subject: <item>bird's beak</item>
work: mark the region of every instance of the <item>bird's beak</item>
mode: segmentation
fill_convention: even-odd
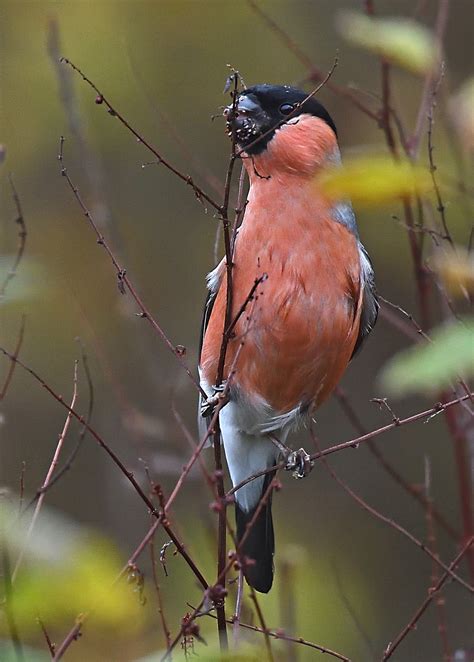
[[[224,114],[226,118],[226,124],[229,135],[234,136],[236,140],[239,144],[244,145],[257,137],[261,130],[261,125],[263,112],[261,106],[248,95],[241,95],[238,99],[236,105],[232,104],[226,107]]]

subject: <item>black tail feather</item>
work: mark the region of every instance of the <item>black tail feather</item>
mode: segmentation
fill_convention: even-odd
[[[255,590],[264,593],[268,593],[272,587],[274,570],[273,559],[275,549],[273,523],[271,509],[271,493],[266,503],[262,506],[255,522],[252,526],[242,546],[239,547],[240,555],[250,558],[255,562],[244,566],[244,574],[247,581]],[[259,505],[245,513],[236,502],[236,507],[237,543],[241,540],[246,532],[248,524],[252,519]],[[266,491],[270,483],[273,479],[274,473],[266,475],[262,491],[262,496]]]

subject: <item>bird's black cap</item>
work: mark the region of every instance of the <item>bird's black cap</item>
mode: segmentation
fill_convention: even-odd
[[[228,122],[235,129],[237,142],[250,154],[258,154],[265,150],[268,143],[273,137],[277,129],[284,123],[286,116],[290,120],[304,114],[309,114],[322,119],[334,132],[337,137],[337,130],[331,117],[323,105],[313,97],[307,98],[309,94],[295,87],[283,85],[259,84],[248,88],[241,92],[237,100],[235,116],[230,117],[231,113],[228,114]]]

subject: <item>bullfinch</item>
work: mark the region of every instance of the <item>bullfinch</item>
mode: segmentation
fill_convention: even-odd
[[[318,184],[318,175],[341,164],[336,128],[328,112],[316,99],[293,87],[262,84],[243,90],[227,111],[228,127],[235,137],[250,183],[244,216],[234,245],[232,276],[232,315],[234,319],[258,277],[267,274],[249,310],[237,320],[226,351],[224,380],[232,373],[228,391],[229,402],[220,410],[220,425],[228,469],[234,487],[254,474],[277,464],[289,434],[331,394],[351,360],[376,323],[378,305],[371,262],[359,238],[355,217],[350,201],[329,199]],[[224,259],[208,276],[208,294],[202,330],[199,373],[202,388],[209,398],[214,397],[226,312],[226,267]],[[259,592],[269,592],[273,582],[274,537],[270,498],[262,505],[240,548],[246,581]],[[274,474],[268,473],[247,483],[235,492],[237,541],[242,539]],[[288,458],[288,467],[303,477],[308,457],[301,448],[301,456]],[[208,420],[202,414],[199,425],[203,431]]]

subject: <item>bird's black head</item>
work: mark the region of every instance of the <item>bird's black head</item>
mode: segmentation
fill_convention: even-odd
[[[336,128],[332,119],[324,107],[313,97],[307,99],[308,93],[293,87],[265,84],[259,84],[244,90],[238,97],[236,104],[228,106],[225,111],[229,133],[234,131],[238,145],[250,154],[255,155],[264,151],[268,143],[273,137],[280,126],[287,122],[296,122],[299,115],[308,114],[320,118],[329,125],[337,136]]]

